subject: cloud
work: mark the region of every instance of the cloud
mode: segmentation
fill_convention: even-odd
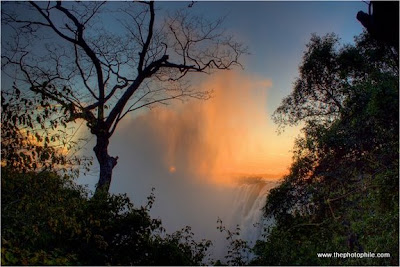
[[[127,193],[136,205],[143,205],[153,186],[155,188],[156,202],[151,212],[153,216],[161,217],[167,230],[173,231],[190,224],[198,237],[206,238],[221,237],[216,228],[217,217],[227,220],[231,215],[234,192],[232,177],[251,174],[270,173],[270,177],[277,177],[285,171],[290,162],[289,150],[292,143],[283,137],[278,137],[266,111],[266,101],[272,82],[267,79],[234,71],[227,71],[211,76],[197,85],[202,89],[214,89],[213,97],[206,101],[194,100],[174,105],[159,107],[124,120],[115,133],[110,142],[110,155],[119,156],[119,161],[114,171],[111,192]],[[275,157],[277,153],[284,154],[285,156]]]
[[[271,80],[234,71],[226,71],[210,77],[199,85],[203,89],[214,89],[213,97],[206,101],[193,100],[182,104],[158,107],[129,120],[125,120],[117,131],[111,143],[116,155],[123,153],[120,157],[122,161],[126,158],[141,162],[140,166],[144,167],[150,164],[156,169],[169,175],[174,174],[185,174],[198,177],[208,182],[219,183],[227,183],[231,174],[258,173],[267,173],[273,176],[278,176],[285,172],[290,160],[289,150],[292,140],[287,140],[275,134],[275,126],[271,124],[266,109],[267,90],[272,86]],[[277,153],[281,154],[280,158],[275,157]],[[141,155],[136,155],[139,150]],[[277,140],[280,145],[276,146]]]
[[[214,90],[213,97],[206,101],[192,101],[172,108],[162,107],[150,111],[126,123],[122,128],[127,129],[139,128],[151,132],[148,136],[152,136],[154,142],[160,142],[158,150],[162,151],[160,155],[166,170],[173,167],[176,173],[180,172],[201,174],[209,176],[224,175],[235,173],[258,172],[272,172],[281,174],[285,169],[280,166],[269,166],[268,160],[273,153],[270,139],[268,135],[275,135],[274,126],[270,126],[269,115],[266,111],[267,90],[273,84],[270,80],[233,71],[220,73],[203,82],[200,87]],[[221,177],[213,182],[225,181]]]

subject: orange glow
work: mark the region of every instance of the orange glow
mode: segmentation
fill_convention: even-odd
[[[170,166],[169,171],[170,173],[174,173],[176,170],[175,166]]]
[[[164,107],[159,107],[141,115],[137,119],[146,121],[157,135],[157,141],[162,142],[165,152],[164,157],[165,167],[170,173],[179,172],[203,178],[212,183],[231,184],[233,177],[248,175],[261,175],[266,178],[277,179],[286,173],[291,162],[291,151],[293,144],[293,138],[275,133],[277,126],[271,122],[266,106],[268,88],[273,84],[270,80],[233,71],[229,71],[214,75],[199,85],[201,89],[207,90],[214,89],[213,97],[206,101],[199,101],[193,100],[183,104],[176,105],[172,108]]]
[[[270,176],[267,178],[276,178],[285,173],[290,163],[291,155],[289,151],[292,146],[292,140],[277,135],[275,131],[276,127],[269,119],[270,115],[266,111],[267,90],[272,85],[271,81],[257,77],[244,76],[234,72],[227,72],[214,77],[203,86],[207,87],[214,87],[216,93],[214,98],[204,104],[206,139],[215,150],[215,157],[212,166],[209,166],[216,182],[227,182],[238,174],[247,175],[259,174]],[[203,169],[199,171],[208,171]]]

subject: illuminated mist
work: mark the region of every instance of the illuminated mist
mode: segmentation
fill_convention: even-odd
[[[255,175],[269,179],[277,179],[285,173],[290,163],[293,140],[285,136],[278,136],[275,131],[277,127],[270,122],[266,107],[266,100],[268,96],[268,88],[273,84],[270,80],[231,71],[211,76],[200,84],[201,88],[214,90],[213,97],[207,101],[193,100],[168,106],[162,106],[123,121],[112,138],[111,142],[110,155],[119,155],[119,161],[114,171],[110,192],[117,193],[127,193],[136,205],[144,205],[152,187],[155,187],[156,202],[151,212],[153,216],[161,218],[167,231],[175,231],[189,224],[198,238],[205,238],[213,240],[224,238],[216,229],[218,216],[228,225],[235,210],[235,179]]]

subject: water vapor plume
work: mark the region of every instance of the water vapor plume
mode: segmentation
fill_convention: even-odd
[[[161,218],[167,230],[174,231],[186,225],[190,225],[198,237],[213,239],[222,237],[216,229],[217,217],[227,220],[232,217],[235,180],[255,174],[270,178],[277,178],[285,172],[290,160],[291,140],[283,136],[277,136],[275,131],[276,127],[270,122],[266,107],[266,99],[268,95],[268,89],[273,83],[268,79],[233,71],[227,71],[211,76],[197,85],[201,88],[213,91],[213,97],[205,101],[194,100],[169,106],[160,106],[123,121],[112,138],[111,143],[110,154],[119,156],[119,162],[114,171],[111,192],[127,193],[138,206],[144,203],[152,188],[155,187],[156,201],[152,211],[153,215]]]
[[[279,138],[275,133],[275,126],[270,124],[266,110],[266,104],[267,90],[272,84],[270,80],[231,71],[214,76],[202,83],[200,87],[214,90],[213,97],[206,101],[190,101],[182,105],[176,105],[172,107],[160,107],[152,110],[124,123],[119,132],[114,138],[118,142],[125,139],[128,132],[132,133],[132,138],[140,138],[142,143],[150,142],[158,152],[154,161],[162,160],[161,164],[166,171],[172,173],[200,174],[207,177],[208,182],[221,183],[228,182],[227,178],[233,174],[266,173],[273,175],[284,173],[289,162],[289,142],[281,138],[278,148],[276,143]]]

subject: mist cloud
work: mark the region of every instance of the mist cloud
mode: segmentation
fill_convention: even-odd
[[[290,154],[284,140],[279,144],[270,136],[275,134],[275,126],[269,124],[265,106],[268,89],[272,84],[270,80],[233,71],[229,71],[212,76],[198,85],[202,88],[214,90],[213,97],[207,101],[193,100],[186,103],[159,107],[132,118],[126,118],[116,131],[110,143],[110,155],[119,155],[119,162],[114,170],[111,192],[127,193],[137,205],[144,204],[153,187],[155,187],[156,201],[151,214],[161,218],[168,231],[173,231],[190,224],[197,236],[211,239],[219,234],[216,229],[216,221],[218,217],[226,219],[231,215],[233,192],[231,177],[236,174],[270,173],[278,176],[289,164]],[[283,152],[283,156],[277,158],[276,154]]]

